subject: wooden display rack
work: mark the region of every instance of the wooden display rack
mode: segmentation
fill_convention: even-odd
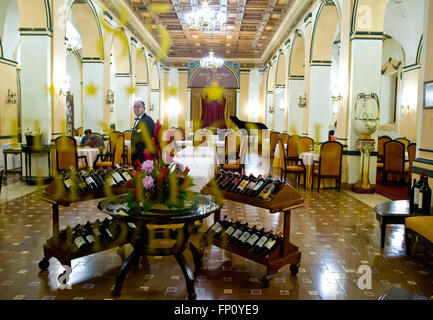
[[[91,191],[84,194],[77,194],[74,196],[65,189],[62,177],[53,181],[44,191],[41,199],[51,204],[52,204],[52,215],[53,237],[47,240],[47,241],[43,247],[44,257],[39,263],[39,268],[42,270],[47,270],[49,266],[49,259],[54,256],[63,265],[71,267],[71,261],[78,258],[107,250],[116,247],[123,246],[129,242],[114,241],[109,243],[101,243],[97,250],[91,248],[83,250],[77,250],[76,252],[62,251],[59,236],[60,232],[59,227],[59,206],[67,207],[72,203],[92,200],[95,199],[108,197],[103,190]],[[128,193],[130,189],[123,187],[111,188],[113,196]]]
[[[284,212],[283,231],[283,241],[267,256],[263,256],[233,245],[227,242],[223,242],[213,237],[212,244],[216,246],[263,265],[267,267],[266,273],[262,279],[262,284],[265,288],[269,287],[271,276],[284,266],[290,264],[291,273],[295,276],[299,272],[301,253],[296,246],[290,243],[290,225],[291,211],[303,206],[304,200],[300,194],[294,189],[288,185],[284,185],[274,197],[269,201],[265,201],[260,199],[249,197],[244,195],[220,190],[212,186],[212,181],[202,189],[201,193],[208,195],[219,196],[225,199],[269,210],[270,213]],[[214,215],[215,222],[220,220],[220,214],[219,212]],[[204,235],[203,239],[207,244],[207,240]]]

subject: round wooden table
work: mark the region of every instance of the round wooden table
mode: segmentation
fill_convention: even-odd
[[[206,196],[198,194],[195,198],[191,207],[183,210],[165,210],[151,209],[145,212],[140,208],[136,208],[136,215],[130,216],[118,214],[119,208],[125,204],[125,195],[109,199],[105,199],[98,204],[98,208],[103,212],[108,214],[115,219],[119,219],[129,223],[134,223],[137,229],[131,241],[134,250],[122,265],[116,278],[115,288],[112,292],[112,296],[119,296],[126,276],[131,266],[138,264],[141,257],[152,256],[161,256],[174,255],[184,275],[189,299],[194,301],[196,297],[194,285],[194,276],[183,254],[187,247],[192,253],[196,272],[201,266],[202,253],[188,240],[194,229],[196,221],[201,221],[213,213],[219,212],[221,207],[213,202]],[[175,240],[175,244],[172,247],[160,248],[151,247],[150,242],[155,239],[162,239]],[[179,228],[162,228],[163,225],[184,224]]]

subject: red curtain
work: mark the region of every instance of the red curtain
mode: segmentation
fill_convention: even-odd
[[[225,117],[225,113],[226,99],[224,98],[219,101],[214,101],[206,100],[202,98],[202,128],[209,127],[214,127],[224,129],[226,129]]]

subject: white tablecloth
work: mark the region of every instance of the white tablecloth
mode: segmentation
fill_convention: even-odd
[[[88,166],[93,168],[93,164],[96,159],[98,154],[99,154],[99,149],[95,148],[77,148],[77,152],[78,156],[86,156]],[[84,164],[84,160],[80,159],[79,162],[79,164]]]
[[[211,147],[187,147],[175,155],[175,162],[187,166],[191,170],[189,174],[191,178],[193,178],[195,186],[192,189],[193,191],[198,192],[213,178],[215,173],[215,169],[218,164],[217,154],[215,148]]]
[[[313,152],[304,152],[299,155],[299,158],[303,160],[304,165],[313,165],[314,161],[319,161],[320,157],[320,154],[317,154]]]
[[[274,157],[276,158],[280,158],[279,147],[278,143],[277,143],[274,153]],[[287,148],[287,144],[284,144],[285,151]]]
[[[12,170],[21,167],[20,156],[19,154],[16,155],[12,154],[8,154],[7,156],[8,160],[7,165],[8,163],[8,170]],[[11,148],[12,147],[8,144],[3,144],[2,147],[0,157],[0,166],[4,167],[4,157],[3,150],[6,150]]]

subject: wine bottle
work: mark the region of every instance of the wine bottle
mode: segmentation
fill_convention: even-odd
[[[265,187],[272,181],[272,176],[268,176],[266,179],[266,180],[259,181],[254,188],[254,190],[252,194],[251,193],[251,197],[257,198]]]
[[[81,173],[82,177],[86,184],[88,188],[89,189],[93,191],[98,190],[98,186],[94,180],[91,176],[89,172],[85,171],[82,171]]]
[[[126,183],[124,179],[119,173],[119,172],[112,170],[114,169],[108,168],[108,171],[110,175],[116,183],[116,184],[118,187],[122,187],[126,185]]]
[[[233,234],[240,226],[241,225],[240,221],[236,221],[235,223],[231,223],[225,231],[226,232],[220,233],[219,238],[220,240],[224,241],[230,238]]]
[[[107,171],[100,168],[100,174],[101,176],[104,180],[104,185],[109,185],[107,186],[114,188],[112,187],[117,187],[117,183],[115,181],[109,173],[107,169]]]
[[[60,173],[62,177],[64,184],[67,190],[71,190],[71,189],[73,186],[73,180],[69,178],[69,177],[65,171],[61,170],[60,169]]]
[[[431,198],[432,192],[430,187],[429,186],[428,182],[428,178],[429,177],[425,176],[423,185],[420,189],[419,194],[419,212],[424,215],[430,215],[431,207]]]
[[[252,248],[261,237],[264,233],[265,234],[264,228],[256,228],[253,233],[246,241],[243,247],[245,248],[243,249],[249,250]]]
[[[231,173],[229,174],[228,174],[226,179],[223,180],[220,186],[221,191],[222,190],[226,190],[232,181],[232,180],[236,178],[236,175]]]
[[[229,239],[229,243],[234,244],[245,231],[246,230],[248,229],[248,223],[246,223],[239,226],[239,227],[232,235]]]
[[[99,189],[103,189],[104,184],[104,180],[102,178],[97,172],[92,169],[94,168],[89,168],[89,170],[88,170],[90,175],[95,182],[98,188]]]
[[[227,220],[226,217],[227,217],[226,215],[222,221],[220,221],[221,227],[217,229],[213,237],[218,238],[222,235],[232,222],[232,220]]]
[[[264,200],[271,200],[273,194],[277,192],[278,189],[281,184],[281,180],[280,182],[278,179],[276,179],[262,190],[262,191],[258,198]]]
[[[420,175],[420,179],[415,183],[414,188],[414,208],[415,212],[418,212],[419,208],[419,192],[424,182],[424,179],[425,173],[423,170]]]
[[[220,232],[222,232],[221,231],[223,227],[222,221],[216,221],[208,230],[206,233],[206,236],[211,237],[212,237],[216,234]],[[223,219],[224,220],[226,220],[227,216],[226,214]]]
[[[282,240],[282,233],[277,234],[279,235],[273,235],[265,244],[260,252],[261,255],[266,256],[277,246],[279,245],[279,244]]]
[[[124,169],[123,167],[122,174],[126,180],[127,182],[133,179],[132,175],[130,174],[129,169],[128,171],[125,167]]]
[[[222,169],[220,169],[218,173],[215,177],[214,179],[216,183],[218,183],[220,179],[226,176],[226,171]]]
[[[231,176],[232,174],[231,172],[227,172],[220,176],[220,177],[217,182],[219,188],[221,188],[227,181]]]
[[[257,228],[258,227],[254,226],[251,228],[247,228],[244,232],[234,244],[234,245],[239,247],[243,247],[246,242],[252,235],[256,230]]]
[[[74,236],[74,243],[77,248],[81,250],[89,247],[89,244],[87,240],[86,239],[84,231],[81,225],[77,225],[77,226],[73,228]]]
[[[271,238],[273,234],[273,230],[268,231],[270,232],[265,233],[253,247],[251,251],[255,253],[259,253],[262,249],[266,242]]]
[[[254,191],[255,186],[262,180],[262,176],[260,174],[259,177],[255,178],[255,176],[246,187],[243,193],[244,195],[251,196],[251,195]]]
[[[100,229],[101,229],[101,223],[98,218],[91,226],[92,230],[93,230],[93,234],[96,240],[100,242],[98,243],[103,243],[108,241],[104,235],[102,233]]]
[[[129,181],[131,179],[127,180],[129,179],[125,176],[125,171],[121,168],[119,164],[116,165],[114,170],[119,173],[119,174],[125,182]]]
[[[413,179],[413,183],[410,189],[410,213],[413,213],[415,211],[414,202],[414,195],[416,179]]]
[[[245,188],[248,184],[251,178],[251,174],[249,177],[245,176],[243,176],[241,181],[238,185],[233,191],[233,192],[237,193],[241,193],[243,192]]]
[[[226,191],[233,192],[234,189],[238,186],[241,181],[243,177],[239,173],[235,173],[235,177],[230,183],[226,189]]]
[[[109,223],[110,223],[108,219],[106,218],[101,224],[100,231],[104,237],[107,241],[111,241],[114,240],[114,237],[109,228]]]
[[[78,189],[80,192],[84,192],[88,190],[86,183],[81,176],[75,169],[72,165],[70,168],[71,169],[70,173],[71,173],[72,178],[75,182],[78,187]]]

